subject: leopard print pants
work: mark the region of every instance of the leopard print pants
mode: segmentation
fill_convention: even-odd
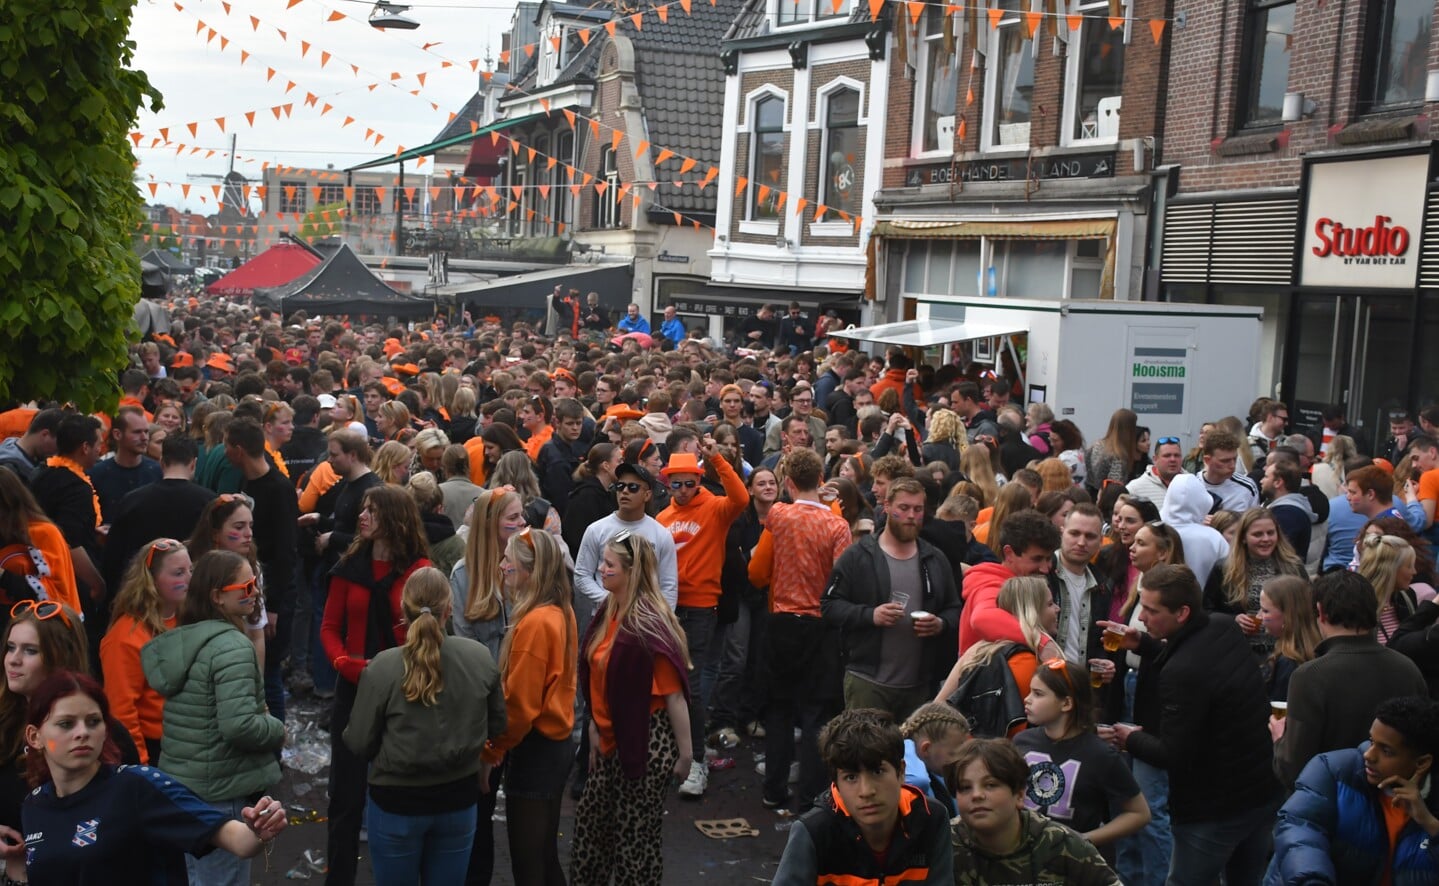
[[[576,811],[575,835],[571,851],[571,886],[657,886],[663,881],[662,832],[664,805],[673,768],[678,757],[678,747],[665,709],[651,715],[649,728],[648,765],[644,777],[636,782],[623,777],[617,753],[602,758],[590,773]]]

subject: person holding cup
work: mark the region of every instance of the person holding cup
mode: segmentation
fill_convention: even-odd
[[[944,643],[953,644],[960,609],[959,596],[950,567],[942,551],[918,537],[923,520],[926,497],[923,487],[914,479],[902,478],[890,483],[883,504],[887,518],[882,533],[861,538],[838,559],[821,603],[823,621],[839,629],[847,660],[844,687],[845,708],[876,708],[887,711],[899,722],[934,696],[937,664]]]
[[[1212,572],[1204,590],[1204,606],[1207,611],[1234,614],[1236,623],[1249,639],[1251,647],[1261,660],[1266,659],[1274,649],[1276,638],[1264,632],[1259,612],[1261,590],[1268,581],[1279,575],[1306,576],[1303,561],[1280,530],[1271,512],[1264,508],[1250,508],[1241,516],[1236,533],[1237,541],[1223,565]]]

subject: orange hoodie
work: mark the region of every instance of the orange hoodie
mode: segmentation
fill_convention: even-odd
[[[721,577],[725,556],[725,543],[730,526],[749,503],[749,494],[743,481],[724,458],[718,457],[711,461],[727,494],[719,496],[702,487],[686,506],[673,501],[655,519],[670,531],[676,545],[678,581],[678,605],[690,607],[716,607],[722,592]]]
[[[574,705],[577,688],[577,654],[567,647],[567,637],[577,645],[578,633],[573,613],[546,604],[529,612],[513,627],[509,655],[504,676],[504,694],[506,705],[506,731],[486,744],[481,757],[494,766],[533,729],[547,738],[558,741],[569,737],[573,728]]]
[[[149,760],[145,739],[161,740],[163,730],[163,697],[148,685],[141,664],[141,648],[154,637],[151,632],[131,615],[123,614],[116,617],[101,642],[100,655],[105,691],[114,718],[130,732],[143,764],[155,764]],[[174,628],[177,620],[173,617],[165,621],[167,628]]]

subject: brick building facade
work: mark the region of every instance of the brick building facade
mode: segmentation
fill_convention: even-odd
[[[1344,405],[1350,420],[1383,438],[1389,411],[1429,403],[1439,382],[1439,358],[1422,345],[1439,324],[1439,224],[1428,192],[1435,179],[1429,99],[1439,98],[1439,42],[1434,35],[1434,0],[1249,0],[1221,3],[1173,0],[1169,79],[1157,184],[1162,222],[1153,229],[1151,285],[1156,295],[1169,300],[1263,306],[1265,331],[1258,392],[1277,395],[1289,402],[1294,425],[1312,425],[1325,404]]]

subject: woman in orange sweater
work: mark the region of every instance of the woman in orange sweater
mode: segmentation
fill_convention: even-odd
[[[129,564],[113,605],[111,624],[100,645],[100,659],[104,680],[104,688],[114,719],[127,729],[133,738],[142,763],[158,764],[163,726],[163,697],[148,685],[141,663],[141,648],[157,635],[176,626],[178,609],[185,598],[192,571],[192,561],[184,543],[173,539],[158,539],[143,546]]]
[[[485,745],[480,783],[482,791],[489,791],[489,772],[509,754],[504,778],[507,807],[507,833],[515,883],[563,886],[566,881],[559,859],[557,841],[562,793],[576,745],[571,738],[576,690],[578,633],[571,602],[571,585],[562,549],[552,534],[527,527],[508,539],[501,565],[513,599],[513,627],[503,643],[500,658],[507,716],[505,733]]]

